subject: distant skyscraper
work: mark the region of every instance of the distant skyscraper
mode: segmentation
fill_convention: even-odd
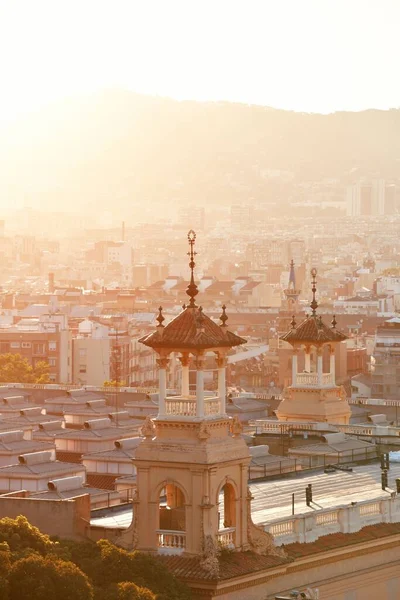
[[[386,187],[384,179],[379,178],[368,181],[361,181],[348,187],[346,193],[346,208],[348,216],[380,216],[386,214],[392,214],[388,209],[386,202]]]

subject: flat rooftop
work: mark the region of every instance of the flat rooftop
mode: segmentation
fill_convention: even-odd
[[[352,473],[338,470],[333,473],[324,473],[323,470],[302,475],[298,472],[297,476],[286,476],[282,479],[259,482],[252,482],[249,486],[254,498],[252,502],[252,518],[255,523],[261,525],[276,520],[292,516],[292,494],[295,493],[295,514],[299,514],[348,505],[352,502],[358,502],[384,498],[388,498],[389,493],[381,489],[381,471],[379,462],[360,466],[354,466]],[[395,492],[396,488],[395,478],[400,478],[400,463],[390,463],[388,474],[388,488]],[[305,503],[305,489],[308,484],[312,484],[313,503],[309,508]]]

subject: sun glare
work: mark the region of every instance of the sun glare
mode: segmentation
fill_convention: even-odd
[[[60,98],[113,86],[184,99],[241,101],[297,110],[328,112],[340,109],[360,109],[370,106],[386,108],[397,104],[399,84],[393,74],[393,62],[396,56],[397,33],[395,29],[400,13],[400,3],[390,0],[368,4],[360,0],[315,1],[281,0],[200,2],[196,0],[159,2],[88,1],[84,2],[28,0],[0,3],[0,49],[2,57],[2,92],[0,96],[0,120],[4,122]]]

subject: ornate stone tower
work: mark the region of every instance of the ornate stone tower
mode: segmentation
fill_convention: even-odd
[[[223,305],[219,326],[207,316],[195,301],[198,291],[194,279],[195,233],[191,230],[188,235],[191,278],[187,291],[190,301],[180,314],[165,326],[161,307],[159,313],[156,331],[139,340],[159,354],[159,414],[154,420],[147,419],[141,431],[145,438],[138,448],[134,460],[137,470],[137,496],[134,502],[134,547],[144,551],[201,555],[212,561],[218,544],[237,550],[246,550],[252,547],[264,550],[272,546],[271,537],[252,524],[250,514],[250,500],[247,483],[250,458],[248,449],[241,435],[241,424],[237,418],[228,419],[225,409],[225,378],[226,356],[229,349],[245,343],[244,339],[229,331],[227,327],[227,316]],[[179,353],[182,364],[182,390],[179,396],[170,397],[166,396],[166,370],[169,356],[172,352]],[[206,353],[216,353],[218,369],[218,395],[206,396],[204,389],[204,365]],[[189,393],[189,360],[194,360],[196,371],[196,391],[194,396]]]
[[[324,323],[321,316],[317,315],[318,304],[316,300],[316,269],[311,269],[313,298],[311,304],[312,313],[297,326],[293,316],[290,330],[280,338],[292,345],[292,384],[284,391],[284,398],[280,404],[276,414],[281,421],[311,421],[347,424],[351,413],[343,386],[335,385],[335,346],[348,338],[336,329],[336,321],[334,316],[330,328]],[[323,373],[323,353],[329,349],[330,357],[329,372]],[[297,366],[297,357],[300,352],[304,352],[304,372],[299,374]]]
[[[284,291],[285,296],[286,300],[286,309],[292,312],[297,312],[298,299],[302,291],[296,288],[296,280],[294,266],[294,262],[292,258],[290,265],[290,270],[288,287]]]

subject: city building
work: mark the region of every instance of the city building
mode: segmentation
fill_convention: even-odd
[[[376,398],[394,399],[398,400],[400,393],[400,318],[394,317],[393,319],[387,320],[384,324],[377,327],[375,339],[375,347],[373,355],[372,382],[372,395]]]

